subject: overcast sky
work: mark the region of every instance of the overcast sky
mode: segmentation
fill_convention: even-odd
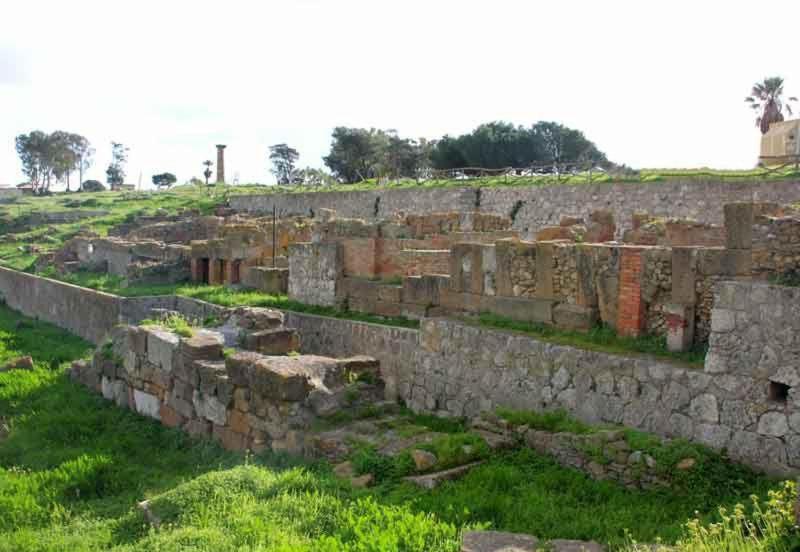
[[[112,139],[131,147],[127,182],[148,181],[154,172],[173,171],[181,182],[201,174],[203,159],[215,159],[214,143],[225,143],[228,181],[238,174],[240,182],[269,182],[267,147],[285,141],[301,152],[300,165],[321,166],[334,126],[395,128],[403,136],[432,138],[466,132],[483,122],[500,119],[527,126],[538,120],[555,120],[584,131],[612,160],[636,167],[687,167],[748,168],[756,162],[759,135],[744,99],[755,81],[771,75],[783,75],[789,95],[800,95],[800,1],[772,1],[765,5],[735,1],[659,1],[408,0],[158,1],[6,1],[0,11],[0,185],[23,180],[13,137],[35,129],[72,131],[85,135],[98,151],[89,176],[103,181]]]

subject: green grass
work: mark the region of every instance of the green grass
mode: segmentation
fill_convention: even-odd
[[[497,415],[501,418],[509,422],[512,426],[520,426],[525,425],[532,429],[557,433],[558,432],[564,432],[576,434],[587,434],[596,431],[592,427],[577,420],[569,415],[566,411],[561,409],[543,412],[524,411],[514,410],[506,408],[498,408]]]
[[[634,353],[651,355],[667,360],[678,361],[694,367],[703,367],[706,350],[696,348],[686,352],[672,352],[667,350],[665,336],[641,336],[636,338],[619,336],[614,330],[606,326],[598,326],[586,332],[564,330],[548,325],[529,322],[521,322],[489,313],[481,313],[476,320],[464,319],[469,323],[476,323],[481,326],[521,332],[551,343],[576,347],[583,349],[614,354],[627,354]]]
[[[146,319],[141,321],[140,325],[145,326],[154,326],[163,328],[169,330],[182,337],[190,338],[194,333],[194,329],[184,317],[178,314],[174,313],[161,320],[154,320]]]
[[[114,406],[67,379],[65,371],[69,360],[87,355],[89,344],[47,324],[31,321],[0,306],[0,362],[25,354],[34,356],[36,370],[0,373],[0,422],[11,428],[8,438],[0,438],[0,551],[177,550],[350,551],[390,550],[458,552],[459,530],[472,526],[531,533],[543,538],[593,539],[619,546],[627,542],[626,528],[636,540],[673,542],[683,535],[682,523],[698,509],[701,521],[719,520],[716,505],[731,507],[753,493],[765,499],[767,491],[781,485],[745,471],[733,482],[724,471],[709,487],[641,492],[630,491],[611,483],[593,481],[581,472],[566,469],[528,449],[493,455],[463,479],[427,493],[389,476],[377,487],[356,491],[333,477],[328,466],[301,462],[282,456],[247,457],[223,451],[213,443],[200,441]],[[422,416],[412,421],[453,431],[433,447],[444,459],[463,450],[464,440],[457,421],[440,422]],[[150,510],[162,521],[159,529],[151,528],[135,505],[145,497],[151,500]]]

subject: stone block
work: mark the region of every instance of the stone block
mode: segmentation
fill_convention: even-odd
[[[136,326],[129,326],[127,334],[127,349],[140,356],[145,356],[147,353],[147,343],[148,333],[144,328]]]
[[[254,288],[269,294],[280,295],[284,295],[288,293],[289,268],[283,268],[259,266],[244,267],[243,284],[248,287]]]
[[[284,322],[284,316],[282,312],[274,309],[258,307],[241,307],[234,310],[233,314],[237,319],[237,323],[238,327],[248,330],[257,330],[276,329],[281,327]]]
[[[295,329],[281,328],[282,329],[263,330],[246,334],[244,339],[245,347],[250,350],[269,355],[279,355],[298,350],[300,346],[299,335]]]
[[[171,407],[165,404],[161,404],[159,412],[161,423],[168,427],[179,427],[183,424],[185,420],[183,416]]]
[[[133,390],[135,409],[137,413],[151,417],[160,421],[160,410],[161,404],[157,396],[135,389]]]
[[[191,436],[205,438],[210,437],[212,424],[206,420],[195,418],[196,419],[191,419],[184,425],[183,429]]]
[[[259,360],[255,365],[250,377],[250,383],[251,391],[268,399],[287,401],[300,401],[306,398],[311,388],[308,369],[303,363],[303,357],[272,357]]]
[[[563,329],[584,331],[588,331],[597,325],[598,319],[598,310],[593,307],[586,307],[565,303],[559,303],[553,309],[553,321],[556,326]]]
[[[378,301],[390,303],[402,303],[403,285],[379,285],[377,293],[377,297]]]
[[[224,338],[220,333],[207,330],[197,330],[191,337],[181,339],[179,347],[180,354],[183,359],[191,361],[202,360],[214,361],[223,359],[222,353],[224,345]]]
[[[234,385],[243,387],[249,385],[250,377],[256,363],[264,357],[261,354],[253,351],[239,351],[225,358],[225,363],[226,369],[229,379]]]
[[[534,537],[529,535],[505,532],[493,531],[464,531],[462,538],[462,543],[461,552],[535,552],[539,550],[539,541]]]
[[[671,293],[672,303],[682,305],[694,305],[696,301],[696,293],[695,289],[696,277],[696,271],[694,253],[695,249],[688,247],[676,247],[672,249],[672,289]]]
[[[230,410],[228,417],[228,425],[232,431],[244,435],[248,435],[250,428],[248,417],[246,414],[238,410]]]
[[[726,237],[726,247],[729,249],[750,249],[752,245],[752,238],[754,219],[754,204],[751,202],[736,202],[724,205],[724,214]]]
[[[227,408],[215,396],[203,394],[196,390],[193,395],[193,406],[198,416],[211,422],[218,425],[225,425],[227,421]]]
[[[199,379],[199,385],[197,386],[201,392],[211,395],[216,393],[217,384],[220,378],[227,375],[224,361],[196,360],[193,364]]]
[[[241,434],[234,431],[230,428],[214,424],[212,432],[212,438],[221,444],[221,446],[227,450],[236,451],[242,451],[247,450],[247,444],[248,444],[246,435]]]
[[[694,341],[695,309],[693,305],[677,304],[671,303],[664,306],[663,310],[667,329],[667,349],[674,352],[679,352],[688,351],[691,347]]]
[[[451,277],[439,275],[423,275],[421,276],[410,276],[403,279],[402,296],[404,303],[425,306],[430,306],[439,305],[441,300],[440,296],[443,290],[447,290],[450,284]]]
[[[519,321],[543,323],[549,324],[553,324],[553,308],[557,303],[551,299],[533,298],[497,297],[485,297],[483,302],[485,307],[484,310],[488,312]]]
[[[179,337],[175,334],[171,332],[157,328],[146,328],[147,336],[147,358],[149,362],[168,373],[172,372],[180,341]]]
[[[391,317],[395,317],[402,316],[403,312],[403,306],[399,303],[395,303],[379,301],[375,303],[374,313],[380,316]]]

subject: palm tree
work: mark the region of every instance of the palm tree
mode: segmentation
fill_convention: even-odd
[[[784,108],[790,117],[793,111],[788,103],[784,104],[782,99],[783,91],[783,79],[780,77],[771,77],[755,84],[752,89],[751,95],[745,98],[745,101],[749,103],[752,108],[760,113],[756,120],[756,126],[760,128],[762,134],[766,134],[772,122],[779,122],[784,120],[783,112]],[[798,101],[796,97],[790,97],[788,101]]]

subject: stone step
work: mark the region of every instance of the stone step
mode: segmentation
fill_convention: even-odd
[[[482,461],[478,461],[442,471],[418,476],[411,476],[403,478],[406,481],[428,490],[434,489],[444,482],[455,480],[463,476],[473,468],[483,463]]]
[[[507,434],[496,433],[480,429],[473,429],[472,432],[480,437],[484,440],[492,451],[513,448],[517,443],[516,439],[512,436]]]
[[[593,541],[585,541],[561,539],[555,539],[545,543],[540,548],[540,540],[533,536],[524,534],[496,531],[468,531],[463,534],[461,552],[536,552],[540,550],[547,550],[551,552],[604,552],[605,548],[601,545]]]

